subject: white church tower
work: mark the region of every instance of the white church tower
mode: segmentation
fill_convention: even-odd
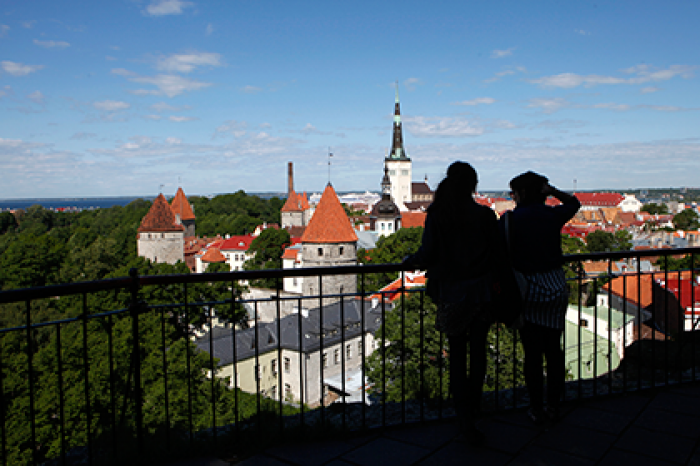
[[[385,160],[385,165],[388,171],[391,188],[391,197],[402,212],[406,210],[405,202],[412,202],[412,163],[405,150],[403,144],[402,127],[398,88],[398,81],[396,87],[395,109],[393,127],[393,137],[391,150]]]

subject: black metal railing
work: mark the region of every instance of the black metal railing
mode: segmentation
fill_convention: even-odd
[[[433,306],[422,287],[406,287],[404,266],[397,264],[340,267],[179,275],[139,276],[135,270],[126,278],[0,292],[1,312],[12,314],[20,324],[0,331],[0,455],[3,464],[117,464],[216,450],[232,456],[278,438],[332,435],[335,431],[424,421],[453,415],[446,379],[448,342],[433,327]],[[567,256],[567,274],[571,287],[571,301],[564,341],[568,357],[567,401],[696,380],[696,346],[695,261],[698,248],[584,254]],[[495,324],[489,337],[489,366],[483,403],[485,411],[527,406],[528,401],[522,378],[522,350],[516,330]],[[357,291],[323,294],[324,278],[341,275],[357,276]],[[315,281],[317,293],[308,297],[284,292],[281,285],[286,276]],[[403,277],[401,288],[383,291],[367,288],[367,277],[389,273]],[[263,296],[241,294],[241,285],[261,279],[275,279],[278,286]],[[652,256],[662,271],[644,272],[639,265]],[[606,264],[596,274],[584,272],[591,262]],[[686,270],[673,270],[676,257],[684,257]],[[691,283],[670,291],[672,281]],[[615,264],[627,260],[627,271]],[[687,312],[688,292],[693,306]]]

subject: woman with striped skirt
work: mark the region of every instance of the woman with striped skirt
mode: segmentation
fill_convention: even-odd
[[[544,176],[531,172],[526,172],[510,180],[511,195],[516,203],[516,208],[501,219],[502,232],[506,237],[513,267],[523,274],[528,284],[528,291],[523,304],[523,323],[520,332],[525,354],[524,373],[531,406],[528,415],[536,423],[558,419],[560,402],[563,394],[565,379],[565,358],[561,343],[568,300],[568,293],[563,268],[563,256],[561,248],[561,230],[565,223],[573,217],[580,208],[580,203],[575,197],[553,187]],[[547,407],[544,403],[544,357],[547,363]],[[562,203],[554,206],[546,205],[546,198],[551,195]]]

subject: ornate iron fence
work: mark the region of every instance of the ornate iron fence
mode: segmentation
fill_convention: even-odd
[[[140,277],[135,270],[126,278],[0,292],[1,311],[21,317],[24,324],[0,330],[0,455],[3,464],[116,464],[219,450],[233,454],[282,438],[333,435],[338,431],[425,421],[452,415],[445,374],[450,351],[444,338],[432,328],[433,307],[422,286],[406,287],[406,272],[400,264]],[[567,256],[567,272],[572,291],[564,342],[568,366],[567,401],[696,380],[696,296],[695,249],[662,249]],[[489,337],[489,366],[483,403],[485,411],[528,406],[527,394],[522,385],[522,351],[516,331],[496,324]],[[357,292],[323,295],[324,276],[357,275]],[[318,295],[302,296],[283,292],[282,283],[286,277],[318,281]],[[383,291],[365,288],[366,278],[375,274],[395,274],[403,278],[400,287]],[[264,296],[252,297],[240,294],[240,283],[273,278],[279,285]],[[654,256],[663,271],[643,271],[643,259]],[[685,257],[686,270],[671,270],[674,257]],[[210,287],[221,284],[213,300]]]

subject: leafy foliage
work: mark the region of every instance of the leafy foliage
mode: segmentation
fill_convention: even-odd
[[[640,211],[648,213],[652,215],[664,215],[669,213],[667,204],[663,204],[649,203],[644,205],[640,209]]]
[[[253,240],[247,254],[253,256],[245,262],[243,266],[245,270],[255,270],[278,269],[282,269],[282,256],[285,247],[291,244],[291,240],[288,230],[269,228],[262,231],[260,235]],[[253,286],[264,288],[276,288],[277,284],[275,279],[262,279],[252,282]]]
[[[403,228],[388,236],[380,238],[377,242],[375,249],[369,251],[362,248],[358,249],[357,255],[359,263],[365,264],[374,263],[372,264],[395,263],[401,262],[407,256],[416,252],[420,246],[423,233],[423,227],[414,227],[412,228]],[[380,289],[398,277],[398,273],[384,273],[380,274],[366,275],[364,285],[366,291],[374,291]]]
[[[379,341],[379,347],[366,361],[367,377],[373,385],[374,394],[388,401],[399,401],[403,399],[429,399],[446,398],[449,392],[448,371],[449,346],[447,340],[435,327],[436,307],[428,297],[417,294],[412,294],[399,303],[393,310],[387,312],[376,337]],[[521,344],[514,339],[513,331],[502,325],[494,325],[490,330],[487,341],[487,370],[484,390],[506,389],[524,384],[524,377],[521,369],[524,356]],[[423,310],[421,313],[421,300],[424,300]]]
[[[589,252],[604,252],[628,250],[632,248],[632,235],[628,232],[624,230],[619,230],[614,233],[610,233],[602,230],[598,230],[589,234],[586,238],[586,242]]]
[[[55,457],[60,452],[63,431],[66,449],[87,445],[88,433],[94,446],[111,450],[113,438],[119,439],[119,448],[110,454],[123,455],[136,450],[132,443],[136,417],[132,317],[129,313],[111,317],[93,317],[98,314],[129,308],[132,303],[128,290],[63,297],[0,305],[0,329],[72,318],[72,322],[35,328],[31,333],[31,345],[27,346],[27,330],[7,332],[0,335],[0,373],[8,464],[32,464],[29,380],[33,382],[38,462]],[[224,380],[206,378],[216,360],[198,351],[189,339],[192,329],[208,324],[213,316],[231,324],[243,324],[246,310],[234,301],[243,290],[236,282],[214,281],[201,283],[143,287],[138,298],[151,306],[168,305],[154,310],[143,310],[139,316],[139,353],[145,437],[161,445],[167,430],[171,435],[170,453],[176,452],[191,427],[194,432],[211,426],[215,412],[217,426],[279,411],[277,402],[228,388]],[[0,213],[0,285],[3,290],[128,276],[133,267],[142,275],[185,274],[190,272],[184,264],[152,263],[136,254],[136,230],[152,203],[139,199],[126,206],[75,213],[52,212],[35,205],[16,215]],[[197,222],[222,215],[248,229],[279,216],[280,200],[265,201],[242,193],[203,199]],[[209,272],[229,271],[225,265],[211,264]],[[121,463],[116,459],[101,458],[99,464]],[[284,406],[284,414],[293,413],[296,409]],[[186,301],[188,306],[171,306]]]
[[[683,230],[696,230],[700,228],[700,219],[694,209],[685,209],[673,217],[673,222],[676,229]]]

